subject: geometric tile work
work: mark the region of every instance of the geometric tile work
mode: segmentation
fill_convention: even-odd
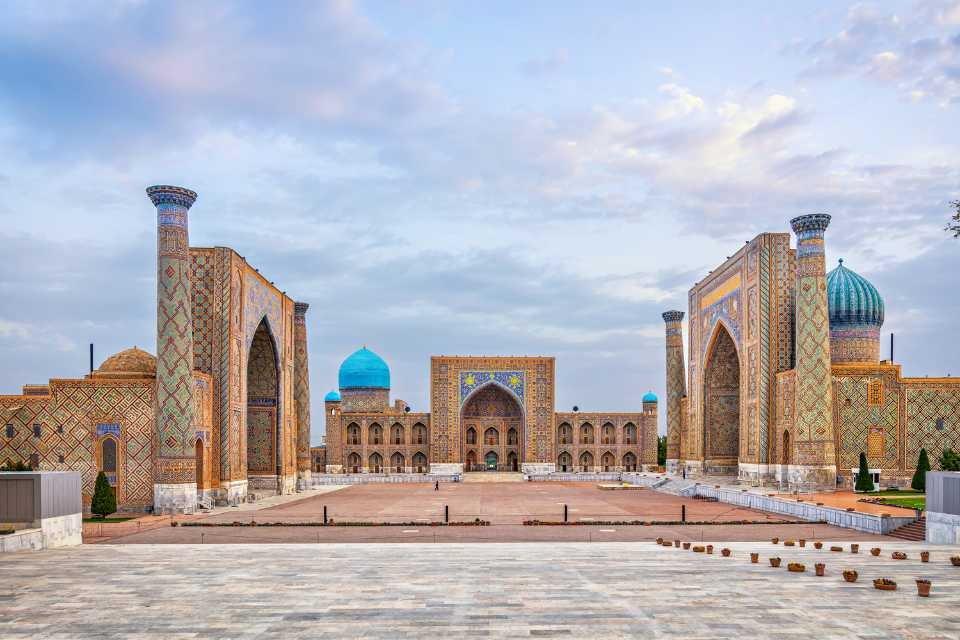
[[[682,334],[682,320],[685,314],[681,311],[669,311],[662,314],[665,323],[666,341],[666,372],[667,446],[666,459],[671,460],[679,460],[681,455],[681,400],[686,393],[685,382],[685,373]]]
[[[299,301],[295,305],[294,326],[294,379],[294,399],[296,407],[297,435],[297,465],[298,471],[306,471],[311,469],[310,438],[310,398],[306,322],[305,315],[309,305]]]
[[[249,407],[247,413],[248,436],[247,441],[247,462],[249,475],[274,475],[276,471],[274,452],[276,443],[275,435],[276,415],[276,407],[265,407],[259,408]]]
[[[708,352],[704,372],[704,426],[706,438],[705,451],[707,459],[726,459],[724,462],[736,464],[739,455],[740,407],[740,366],[734,341],[723,325],[719,325],[711,351]]]
[[[194,368],[208,374],[213,373],[213,344],[216,331],[214,315],[214,284],[216,267],[214,249],[196,249],[192,248],[190,252],[192,275],[192,314],[193,330]]]
[[[915,467],[921,446],[926,449],[931,465],[935,469],[939,468],[939,459],[945,449],[950,448],[955,452],[960,451],[960,385],[917,382],[906,385],[906,429],[907,433],[906,454],[906,465],[909,470]]]
[[[899,409],[902,392],[894,377],[865,374],[861,376],[848,375],[834,376],[837,440],[839,444],[838,466],[842,471],[858,467],[860,452],[867,453],[869,467],[890,470],[900,469],[899,422]],[[879,382],[884,386],[883,401],[879,406],[872,406],[868,401],[868,388],[872,382]],[[881,451],[871,451],[867,445],[871,442],[882,447]],[[873,440],[869,439],[873,432]]]
[[[278,382],[277,355],[266,322],[263,322],[257,330],[252,341],[248,358],[247,397],[247,473],[253,475],[275,475],[277,460],[276,456],[278,401]]]

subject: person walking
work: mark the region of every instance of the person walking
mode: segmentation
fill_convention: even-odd
[[[435,483],[435,491],[439,491],[439,482],[438,479]]]

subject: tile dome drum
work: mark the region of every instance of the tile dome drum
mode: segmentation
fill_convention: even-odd
[[[380,356],[365,347],[358,350],[346,358],[340,366],[338,378],[338,382],[340,390],[349,389],[390,389],[390,374],[388,365]]]
[[[844,266],[841,258],[838,266],[827,274],[827,296],[828,300],[831,344],[831,360],[835,363],[864,362],[879,362],[879,345],[880,331],[884,318],[884,303],[878,291],[868,280]]]

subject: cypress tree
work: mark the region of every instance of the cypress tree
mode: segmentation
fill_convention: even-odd
[[[911,482],[911,487],[915,490],[921,492],[925,492],[925,476],[926,472],[931,470],[931,466],[929,462],[928,455],[924,448],[921,448],[919,456],[916,470]]]
[[[116,496],[114,490],[110,485],[104,472],[99,471],[96,481],[91,506],[91,512],[103,519],[108,515],[116,512],[117,507],[116,500]]]
[[[873,481],[868,469],[867,460],[865,453],[861,451],[859,461],[859,469],[856,481],[855,490],[859,492],[866,492],[873,491],[874,487]]]

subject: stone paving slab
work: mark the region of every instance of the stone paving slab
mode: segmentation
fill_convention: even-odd
[[[730,543],[732,559],[646,543],[384,545],[87,545],[76,548],[12,554],[0,560],[0,638],[254,638],[595,637],[774,638],[960,638],[960,568],[951,567],[947,557],[957,548],[885,542],[880,558],[761,543]],[[771,554],[808,564],[806,574],[792,574],[765,564]],[[894,577],[901,589],[891,593],[874,591],[870,579],[881,576]],[[933,597],[918,599],[913,581],[919,575],[933,579]],[[838,575],[843,567],[855,567],[861,574],[860,582],[848,585]],[[828,576],[813,577],[813,562],[826,560]],[[888,554],[895,549],[908,552],[910,560],[894,562]],[[931,564],[918,562],[920,548],[933,550]],[[764,564],[749,564],[748,552],[760,551]]]

